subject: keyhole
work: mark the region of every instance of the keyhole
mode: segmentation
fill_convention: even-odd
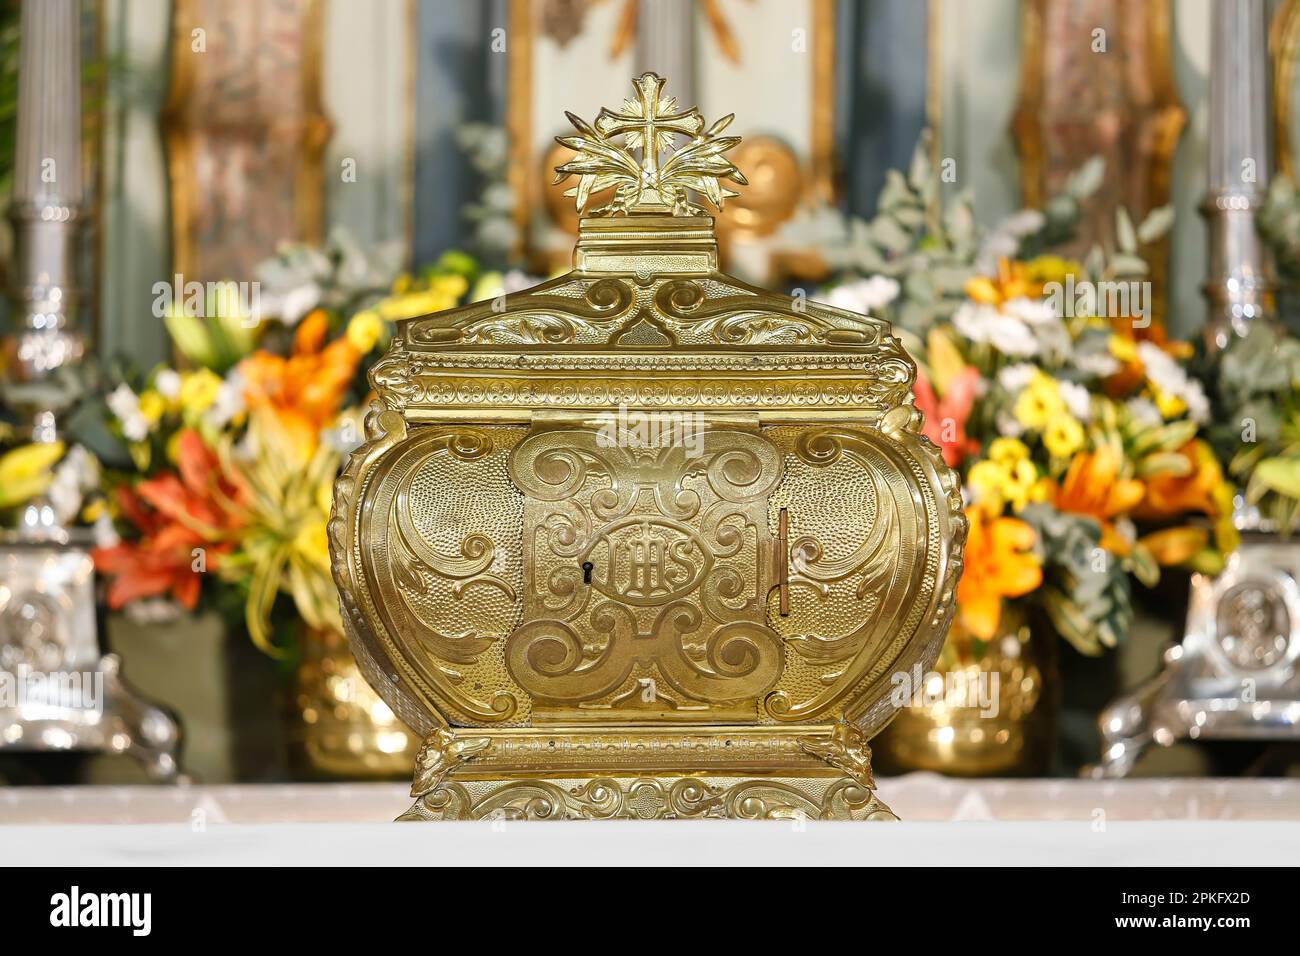
[[[584,584],[591,584],[592,574],[594,566],[592,562],[588,561],[582,563],[583,579]]]

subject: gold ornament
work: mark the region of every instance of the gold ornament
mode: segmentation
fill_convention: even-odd
[[[395,713],[426,738],[406,819],[678,817],[889,819],[893,815],[875,796],[867,740],[895,714],[892,675],[932,666],[953,611],[965,526],[957,478],[919,431],[920,416],[909,401],[915,368],[884,321],[758,289],[718,271],[714,220],[690,200],[693,192],[720,203],[741,178],[721,155],[735,143],[662,95],[663,81],[649,73],[637,80],[638,104],[603,113],[572,142],[579,205],[603,189],[615,189],[611,203],[582,217],[573,271],[506,298],[406,320],[370,375],[379,399],[367,420],[367,438],[336,483],[329,542],[346,626],[360,668]]]
[[[678,112],[675,97],[661,97],[665,81],[651,72],[635,80],[637,99],[625,101],[620,111],[601,110],[593,126],[570,112],[565,114],[580,135],[556,138],[558,143],[578,153],[577,157],[557,167],[556,185],[577,174],[580,183],[563,194],[574,197],[579,211],[585,210],[590,196],[614,188],[614,200],[591,211],[592,215],[623,213],[661,213],[670,208],[675,215],[704,214],[704,210],[689,201],[688,190],[696,190],[721,210],[726,199],[739,194],[720,185],[726,179],[745,186],[748,180],[723,154],[738,144],[741,138],[719,136],[735,117],[730,113],[704,131],[704,119],[697,107]],[[689,136],[688,144],[675,149],[675,136]],[[672,151],[661,165],[660,152]],[[632,152],[640,149],[640,161]],[[613,139],[622,136],[621,146]]]

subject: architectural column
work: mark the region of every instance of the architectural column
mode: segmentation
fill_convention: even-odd
[[[693,0],[638,0],[636,38],[634,61],[636,75],[653,72],[668,80],[667,90],[681,106],[686,107],[697,104],[694,63],[694,28],[695,6]]]

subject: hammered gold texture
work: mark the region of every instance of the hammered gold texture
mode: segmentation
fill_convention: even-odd
[[[510,296],[403,321],[371,375],[378,399],[367,419],[366,439],[336,483],[328,537],[345,626],[361,671],[395,712],[424,738],[406,819],[788,818],[890,819],[876,795],[867,740],[894,715],[891,675],[932,666],[953,612],[966,526],[957,478],[926,438],[909,395],[916,369],[884,321],[756,288],[718,271],[714,221],[688,199],[727,169],[709,158],[729,147],[685,113],[657,104],[652,120],[689,125],[699,184],[668,156],[581,223],[573,271]],[[583,177],[621,149],[627,119],[592,125],[568,170]],[[671,429],[647,442],[634,437],[648,421]],[[643,76],[636,87],[646,96],[663,82]]]
[[[511,449],[524,433],[521,428],[494,426],[472,429],[430,426],[412,431],[408,442],[377,463],[378,488],[359,530],[363,537],[386,541],[390,546],[373,551],[373,560],[363,570],[381,633],[390,636],[413,681],[432,699],[444,693],[449,719],[523,724],[528,718],[529,698],[513,686],[504,664],[502,640],[518,625],[522,611],[522,563],[519,549],[496,544],[520,540],[524,499],[508,477],[506,462]],[[458,443],[471,452],[457,454]]]

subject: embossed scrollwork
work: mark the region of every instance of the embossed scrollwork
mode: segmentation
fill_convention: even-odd
[[[427,596],[436,586],[453,601],[464,600],[470,588],[489,588],[500,592],[510,604],[518,600],[516,584],[500,575],[497,544],[490,535],[473,532],[462,537],[453,550],[436,546],[424,536],[416,519],[417,498],[424,493],[415,486],[429,470],[450,459],[460,466],[480,465],[500,452],[489,429],[433,428],[418,433],[380,467],[389,476],[365,513],[367,527],[384,546],[373,548],[370,564],[365,568],[372,594],[384,594],[387,599],[374,605],[387,630],[426,653],[414,656],[421,666],[420,677],[434,687],[468,719],[487,723],[507,720],[518,710],[518,701],[510,691],[496,688],[487,700],[474,698],[463,680],[463,667],[477,665],[485,651],[503,635],[472,626],[455,628],[436,623],[443,619],[431,613]]]
[[[784,336],[801,343],[827,343],[840,331],[833,322],[808,311],[800,311],[768,301],[758,309],[752,295],[731,295],[709,298],[696,280],[682,278],[664,282],[654,293],[654,307],[666,318],[683,326],[704,328],[719,344],[742,345],[774,341]],[[857,340],[866,340],[864,335],[856,333]]]
[[[808,820],[840,819],[897,820],[890,810],[869,791],[848,778],[837,779],[821,792],[793,780],[746,780],[723,787],[698,777],[682,777],[670,780],[654,777],[627,779],[596,777],[576,785],[541,779],[505,782],[475,801],[465,786],[453,781],[422,797],[400,820],[478,820],[531,821],[626,819],[652,820],[673,819]]]
[[[593,281],[571,280],[546,284],[528,292],[507,296],[504,312],[490,302],[464,311],[453,326],[437,318],[416,320],[406,334],[412,342],[424,345],[459,343],[468,344],[496,344],[504,342],[531,342],[541,344],[567,344],[577,340],[579,327],[587,323],[607,324],[624,317],[635,301],[633,290],[625,281],[613,277],[603,277]],[[575,283],[581,286],[581,296],[564,295],[561,290],[572,291]]]
[[[823,688],[801,700],[793,700],[787,690],[772,694],[764,704],[768,715],[782,721],[806,719],[827,707],[862,677],[869,667],[919,623],[914,601],[923,581],[928,530],[924,508],[915,500],[920,484],[913,470],[914,462],[890,440],[868,430],[830,426],[804,431],[795,442],[796,457],[816,469],[847,461],[856,467],[870,490],[875,510],[862,536],[847,553],[831,556],[814,533],[794,538],[791,548],[792,584],[814,588],[813,601],[828,600],[834,589],[853,588],[846,596],[862,603],[863,613],[856,626],[840,633],[806,630],[786,637],[791,650],[814,664],[851,663],[825,675]]]
[[[703,653],[699,658],[688,652],[684,642],[698,631],[703,623],[700,610],[694,603],[676,602],[663,609],[654,624],[654,661],[660,672],[677,691],[694,700],[715,701],[736,700],[758,696],[774,685],[780,674],[783,662],[783,649],[779,637],[763,624],[747,621],[734,621],[714,627],[701,636]]]
[[[518,445],[508,462],[511,476],[528,497],[527,564],[533,568],[535,617],[512,633],[506,644],[506,664],[517,683],[541,700],[572,704],[606,699],[629,679],[635,666],[660,674],[676,693],[693,702],[733,703],[760,696],[776,684],[785,654],[780,640],[762,621],[762,537],[767,495],[781,478],[782,458],[773,444],[753,430],[708,427],[693,449],[681,443],[650,450],[609,445],[591,429],[557,428],[540,430]],[[666,694],[658,702],[665,707],[676,706]],[[655,612],[639,619],[633,611]]]
[[[593,699],[610,693],[622,684],[630,673],[636,652],[633,643],[637,625],[627,608],[612,602],[603,602],[591,612],[591,630],[605,638],[603,649],[598,649],[565,622],[552,619],[539,619],[525,622],[508,637],[505,647],[506,665],[514,679],[537,698],[575,701]]]

